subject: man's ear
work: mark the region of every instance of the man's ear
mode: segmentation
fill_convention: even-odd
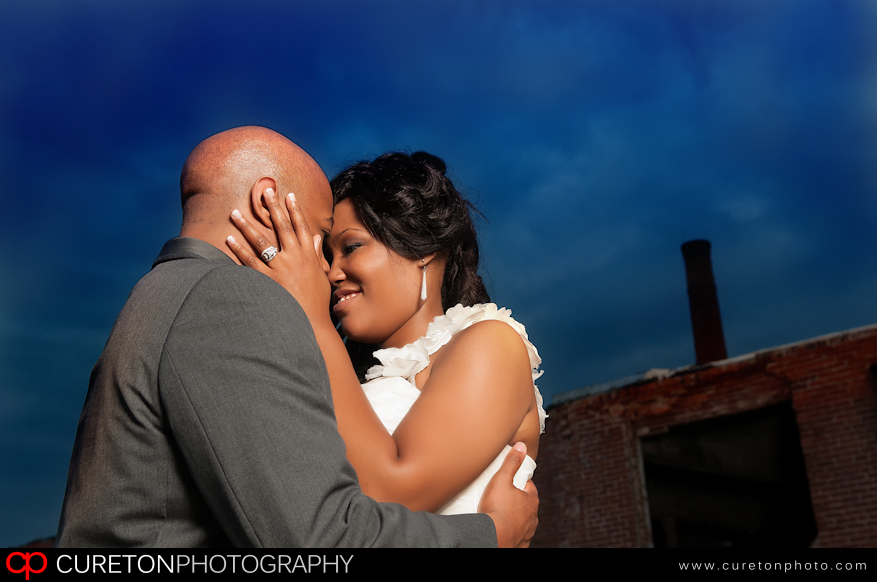
[[[254,217],[262,223],[266,228],[272,228],[273,226],[267,206],[265,205],[264,192],[269,188],[273,189],[276,195],[277,191],[277,185],[275,180],[270,177],[263,177],[256,181],[251,190],[251,203]]]

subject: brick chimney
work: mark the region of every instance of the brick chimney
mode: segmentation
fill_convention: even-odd
[[[708,240],[693,240],[683,244],[681,248],[685,262],[689,302],[697,364],[702,364],[727,358],[727,354],[710,255],[711,246]]]

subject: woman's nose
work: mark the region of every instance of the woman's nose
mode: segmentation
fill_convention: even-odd
[[[324,257],[325,267],[330,283],[337,286],[342,281],[346,279],[346,275],[340,265],[340,261],[336,260],[332,262],[331,267]]]

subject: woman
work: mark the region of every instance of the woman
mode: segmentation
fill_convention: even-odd
[[[468,205],[445,175],[445,164],[437,157],[420,151],[412,155],[390,154],[352,166],[333,179],[334,225],[323,247],[330,262],[328,277],[333,289],[331,310],[348,342],[342,343],[327,309],[317,301],[301,299],[321,286],[315,266],[322,259],[309,251],[310,234],[293,197],[288,203],[296,234],[267,266],[253,265],[285,286],[305,308],[328,367],[339,430],[365,493],[377,500],[402,503],[411,509],[447,513],[475,512],[484,486],[499,466],[511,442],[523,441],[534,458],[545,416],[534,382],[540,361],[522,326],[490,301],[478,274],[478,247]],[[254,264],[252,253],[231,241],[230,246],[244,264]],[[530,458],[515,479],[521,489],[536,465]],[[244,221],[233,219],[247,239],[261,252],[256,237]],[[285,219],[274,199],[268,203],[276,227]],[[366,384],[359,385],[363,370]]]

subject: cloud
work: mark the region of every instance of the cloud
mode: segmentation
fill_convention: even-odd
[[[765,213],[769,203],[766,199],[744,194],[739,196],[730,197],[717,203],[718,209],[737,221],[746,222],[761,218]]]

